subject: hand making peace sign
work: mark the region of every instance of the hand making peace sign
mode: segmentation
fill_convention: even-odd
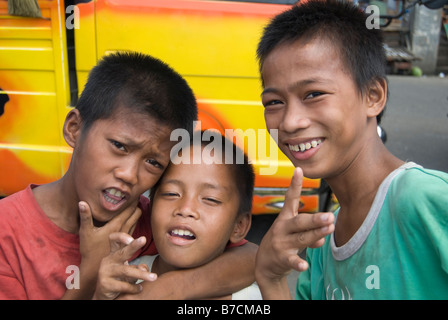
[[[299,271],[305,271],[308,267],[307,262],[299,257],[297,253],[308,247],[314,248],[322,246],[325,240],[324,237],[334,231],[334,215],[329,212],[309,214],[304,213],[298,214],[300,199],[302,188],[303,172],[300,168],[296,168],[290,185],[285,195],[285,201],[284,206],[276,219],[264,237],[261,243],[257,254],[255,275],[257,282],[260,287],[264,299],[291,299],[287,283],[286,277],[293,269]]]

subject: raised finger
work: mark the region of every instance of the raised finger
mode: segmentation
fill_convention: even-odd
[[[301,168],[297,167],[294,171],[294,174],[291,180],[290,186],[289,186],[287,192],[286,190],[284,205],[280,213],[279,212],[279,217],[285,218],[292,217],[298,214],[298,208],[299,210],[301,192],[302,190],[303,172]]]
[[[131,229],[132,231],[135,225],[136,225],[142,214],[142,213],[141,209],[137,206],[130,217],[128,218],[122,226],[120,230],[127,233],[131,233]]]
[[[113,253],[132,243],[134,240],[134,238],[128,234],[123,232],[114,232],[109,235],[110,245],[110,249],[112,253]]]
[[[146,238],[143,236],[134,240],[128,245],[120,249],[114,253],[118,260],[124,263],[126,261],[130,259],[138,250],[144,246],[146,242]]]
[[[123,226],[130,217],[135,213],[136,213],[136,210],[140,210],[137,205],[137,203],[131,205],[125,209],[119,214],[110,220],[110,221],[107,225],[116,230],[125,231],[121,229]]]

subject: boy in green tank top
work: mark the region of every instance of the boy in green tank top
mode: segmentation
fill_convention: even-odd
[[[331,0],[308,0],[275,17],[265,29],[257,50],[263,87],[262,99],[267,129],[278,129],[278,146],[297,168],[286,196],[285,206],[261,243],[257,256],[256,278],[265,299],[289,298],[286,276],[292,268],[300,271],[297,288],[297,299],[448,299],[448,179],[448,174],[401,161],[388,151],[377,134],[377,126],[385,109],[388,93],[386,74],[386,62],[381,32],[368,23],[368,16],[350,2]],[[300,194],[302,176],[325,179],[338,199],[340,206],[334,217],[320,214],[314,218],[296,213]],[[307,251],[307,261],[300,260],[296,251],[305,247],[314,247]]]

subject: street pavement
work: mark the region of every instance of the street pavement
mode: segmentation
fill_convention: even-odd
[[[448,78],[433,77],[389,76],[390,95],[382,124],[388,136],[386,145],[391,152],[401,159],[415,162],[425,167],[448,172]]]

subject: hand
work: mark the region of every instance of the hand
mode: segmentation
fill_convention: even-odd
[[[300,272],[305,271],[308,267],[307,262],[299,257],[297,253],[308,247],[316,248],[323,245],[325,240],[324,237],[334,231],[334,216],[332,213],[298,214],[302,186],[303,174],[301,168],[296,168],[290,185],[285,195],[285,199],[284,206],[276,219],[262,240],[257,255],[255,272],[257,281],[261,288],[264,298],[273,296],[268,294],[274,282],[278,288],[285,289],[286,277],[293,269]],[[279,291],[277,291],[275,297],[279,298]],[[289,296],[289,290],[286,295]]]
[[[79,233],[80,239],[80,251],[81,255],[80,276],[80,286],[85,294],[85,298],[91,298],[94,291],[101,259],[110,253],[109,235],[114,232],[120,232],[131,233],[139,219],[141,215],[141,210],[136,206],[131,206],[99,228],[94,226],[93,219],[90,207],[86,202],[82,201],[79,203],[80,225]]]
[[[106,299],[104,300],[115,299],[121,293],[126,293],[135,294],[142,291],[142,286],[134,283],[139,279],[149,281],[153,281],[157,279],[157,275],[153,273],[148,272],[147,266],[143,264],[136,266],[128,264],[128,260],[133,256],[135,252],[144,246],[146,242],[146,237],[141,237],[134,240],[131,236],[125,233],[120,232],[110,234],[110,243],[111,253],[102,260],[99,270],[97,284],[93,299]]]
[[[98,265],[102,258],[110,252],[109,235],[114,232],[122,232],[130,234],[134,228],[142,214],[141,210],[136,206],[131,206],[112,219],[104,225],[100,227],[95,227],[90,207],[86,202],[82,201],[79,203],[80,225],[79,235],[80,237],[80,248],[82,259],[91,259],[98,260]]]

